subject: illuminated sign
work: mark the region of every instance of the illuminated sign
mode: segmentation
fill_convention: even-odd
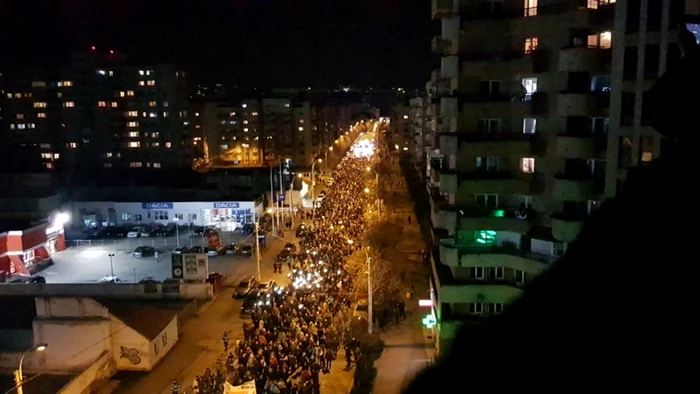
[[[419,306],[422,307],[431,307],[432,305],[432,300],[428,299],[420,299],[419,302]]]
[[[171,202],[149,202],[145,203],[142,203],[142,209],[148,210],[161,209],[173,209],[173,203]]]
[[[240,203],[238,202],[214,202],[213,205],[214,208],[236,208],[236,209],[240,207]]]
[[[436,323],[435,317],[431,314],[427,315],[422,319],[422,324],[429,329],[431,329]]]

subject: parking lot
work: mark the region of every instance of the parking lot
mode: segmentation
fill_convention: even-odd
[[[127,283],[134,283],[148,277],[161,281],[172,276],[171,271],[171,252],[179,245],[176,237],[158,238],[129,238],[94,240],[79,240],[67,241],[68,249],[53,256],[54,264],[37,274],[46,277],[47,283],[89,283],[111,274],[113,268],[114,275]],[[223,255],[209,258],[210,272],[221,272],[228,276],[236,277],[255,273],[255,257]],[[220,234],[222,244],[236,243],[241,244],[254,244],[254,237],[237,232]],[[132,255],[134,249],[141,245],[153,246],[158,252],[158,256],[137,258]],[[197,237],[193,238],[180,234],[179,246],[206,244],[206,238]],[[268,252],[263,250],[263,260],[269,259]]]

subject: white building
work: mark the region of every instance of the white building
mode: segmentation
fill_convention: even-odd
[[[90,201],[72,202],[66,209],[72,213],[72,217],[81,222],[87,227],[110,226],[132,224],[162,224],[177,223],[181,225],[204,226],[213,226],[228,231],[232,231],[245,223],[252,222],[254,217],[259,217],[263,212],[262,202],[257,204],[253,201],[219,201],[197,202],[180,202],[162,201],[140,202]]]

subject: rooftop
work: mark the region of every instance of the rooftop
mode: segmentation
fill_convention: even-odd
[[[177,310],[156,307],[151,303],[146,303],[139,301],[118,301],[101,298],[95,298],[95,300],[107,308],[110,313],[143,336],[149,340],[151,340],[158,336],[162,331],[173,319],[177,314]]]

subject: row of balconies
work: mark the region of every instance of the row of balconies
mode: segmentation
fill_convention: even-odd
[[[454,238],[445,238],[440,240],[439,245],[441,262],[452,267],[475,266],[482,266],[475,261],[472,264],[471,260],[488,260],[490,256],[497,257],[507,266],[511,266],[516,264],[508,264],[509,260],[516,262],[521,259],[532,260],[546,264],[552,264],[558,257],[544,254],[530,252],[519,249],[514,245],[459,245]],[[509,256],[510,258],[504,257]]]
[[[479,3],[475,6],[466,5],[463,0],[432,0],[431,15],[435,19],[458,14],[466,21],[511,19],[516,18],[529,18],[541,23],[540,17],[548,17],[572,13],[584,14],[590,25],[598,26],[611,25],[613,21],[614,9],[609,0],[570,0],[553,2],[533,7],[525,7],[525,2],[517,2],[507,3],[500,7],[494,7],[491,2],[485,1]]]

